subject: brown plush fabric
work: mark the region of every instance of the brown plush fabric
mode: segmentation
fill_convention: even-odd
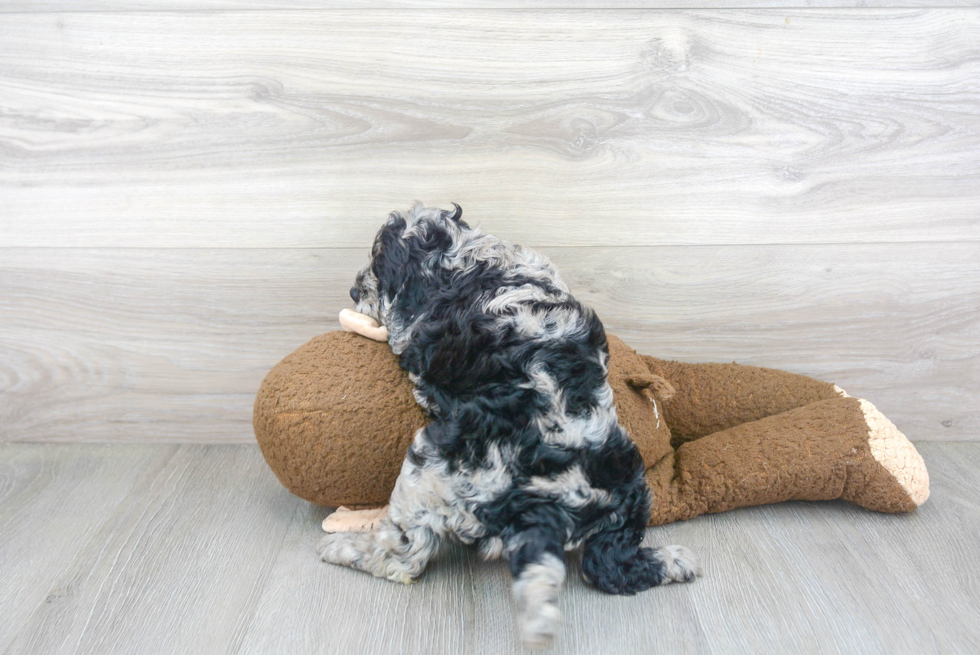
[[[295,494],[314,503],[331,506],[368,507],[386,503],[392,489],[405,453],[416,431],[428,421],[412,396],[410,382],[387,345],[346,332],[330,332],[314,338],[275,366],[261,386],[254,407],[254,429],[263,454],[281,482]],[[636,378],[652,378],[639,356],[615,336],[610,336],[609,380],[617,400],[620,420],[637,444],[646,463],[652,464],[671,451],[670,434],[657,403],[645,388],[636,388]]]
[[[867,401],[843,397],[833,385],[783,371],[730,364],[683,364],[640,355],[610,334],[609,383],[613,387],[619,420],[637,444],[648,467],[647,478],[653,496],[652,525],[740,507],[793,499],[813,500],[843,498],[877,511],[900,512],[912,510],[928,497],[928,476],[920,456],[902,434]],[[308,500],[326,506],[370,507],[386,504],[405,453],[416,431],[426,424],[426,417],[414,401],[411,384],[386,345],[346,332],[330,332],[313,339],[283,360],[268,374],[259,391],[254,408],[254,429],[266,460],[287,489]]]
[[[740,507],[792,500],[825,500],[842,498],[873,510],[892,513],[910,511],[916,507],[907,493],[873,457],[869,448],[869,431],[858,399],[837,397],[820,401],[718,432],[686,443],[647,472],[648,483],[655,492],[652,524],[668,523],[707,513],[721,512]]]
[[[778,414],[817,401],[840,397],[833,384],[780,370],[742,365],[709,363],[693,364],[662,360],[649,356],[642,356],[650,371],[669,380],[676,390],[674,397],[665,404],[666,419],[671,428],[675,447],[682,443],[742,424]]]
[[[264,380],[255,401],[253,419],[255,433],[265,458],[284,486],[300,497],[320,505],[357,507],[385,504],[393,488],[405,453],[416,431],[429,422],[413,397],[410,381],[387,346],[348,332],[329,332],[315,338],[282,360]]]
[[[657,462],[673,450],[670,444],[671,434],[656,396],[656,381],[652,380],[647,368],[636,352],[615,336],[608,334],[610,356],[608,380],[613,390],[620,422],[637,445],[645,463],[649,466]],[[648,386],[642,386],[648,381],[652,383]]]

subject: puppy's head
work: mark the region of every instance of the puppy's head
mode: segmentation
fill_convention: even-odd
[[[392,212],[376,236],[368,265],[358,273],[350,292],[356,311],[369,315],[388,327],[390,332],[412,321],[436,280],[438,271],[446,269],[446,263],[469,227],[461,218],[463,210],[456,204],[451,212],[416,204],[407,213]]]

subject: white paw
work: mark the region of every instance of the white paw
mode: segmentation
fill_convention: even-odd
[[[361,568],[362,554],[355,543],[350,539],[351,533],[326,534],[318,543],[317,551],[322,561],[329,563],[357,568]]]
[[[522,622],[523,643],[529,650],[542,650],[550,648],[553,644],[556,633],[561,621],[560,612],[555,604],[546,603],[542,605],[534,616],[525,616]]]
[[[661,547],[658,551],[663,559],[666,569],[667,578],[675,582],[689,582],[702,573],[698,558],[688,548],[678,545]]]
[[[338,563],[336,560],[337,558],[338,546],[337,540],[333,538],[333,535],[328,535],[320,539],[317,546],[317,552],[323,562]]]

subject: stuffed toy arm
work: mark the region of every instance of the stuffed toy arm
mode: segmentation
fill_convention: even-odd
[[[377,526],[387,513],[387,505],[379,508],[372,508],[357,510],[352,510],[344,506],[338,507],[336,511],[325,518],[322,524],[322,529],[327,533],[342,532],[369,532]],[[387,327],[381,326],[374,318],[346,308],[340,312],[339,321],[345,331],[356,333],[376,341],[386,342],[388,337]]]
[[[346,308],[340,312],[339,318],[342,328],[346,331],[356,333],[376,341],[387,342],[388,336],[387,328],[371,317]]]

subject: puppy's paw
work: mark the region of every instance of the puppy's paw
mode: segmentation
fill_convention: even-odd
[[[523,643],[528,649],[538,651],[552,647],[556,634],[561,622],[560,612],[557,606],[551,603],[544,603],[532,615],[525,614],[522,620],[522,631]]]
[[[350,538],[356,533],[334,533],[325,535],[318,543],[317,550],[321,560],[325,562],[356,568],[361,568],[362,554],[355,541]]]
[[[655,553],[663,561],[665,568],[665,576],[669,581],[678,582],[689,582],[694,580],[696,576],[701,575],[701,568],[698,558],[688,548],[678,545],[672,545],[658,548]]]
[[[330,538],[334,535],[328,535],[319,540],[316,549],[319,556],[322,561],[330,563],[335,563],[337,547],[337,540]]]

